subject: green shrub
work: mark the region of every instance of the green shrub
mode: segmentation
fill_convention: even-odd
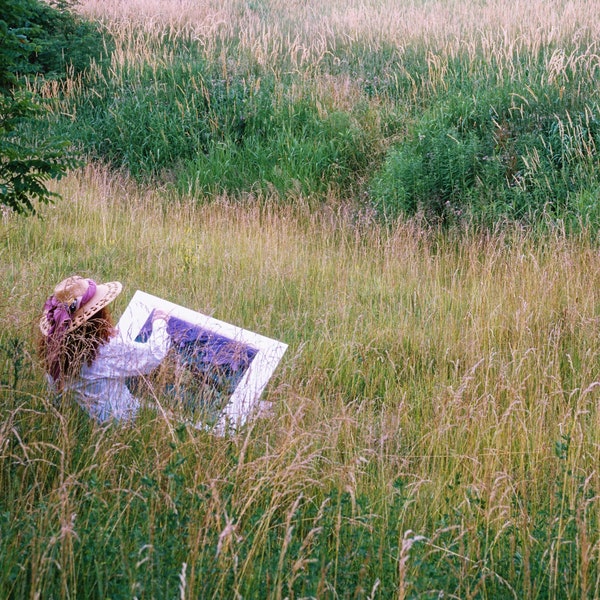
[[[54,178],[58,179],[77,163],[68,151],[68,142],[45,135],[37,135],[44,110],[40,100],[35,94],[26,89],[26,76],[40,73],[57,77],[65,76],[68,70],[73,72],[84,67],[100,46],[100,35],[94,26],[77,17],[67,10],[64,2],[58,3],[58,9],[34,0],[19,2],[1,0],[0,9],[0,205],[20,213],[35,213],[35,204],[51,202],[57,195],[46,188],[46,182]]]
[[[571,96],[558,86],[526,84],[523,80],[504,83],[468,84],[463,81],[460,89],[454,88],[433,100],[432,105],[423,113],[407,136],[390,150],[381,169],[372,181],[371,192],[375,204],[386,217],[421,213],[429,220],[452,220],[465,215],[487,221],[501,218],[522,219],[546,213],[562,216],[572,209],[574,197],[596,181],[598,163],[595,154],[596,143],[600,138],[600,108],[593,96]]]

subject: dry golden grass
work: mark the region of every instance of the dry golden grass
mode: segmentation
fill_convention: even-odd
[[[339,75],[326,75],[332,68],[321,63],[336,63],[349,47],[355,56],[385,61],[385,54],[391,47],[397,51],[397,60],[384,68],[386,78],[414,77],[410,71],[411,51],[428,56],[428,73],[419,84],[435,92],[447,87],[449,63],[456,55],[493,64],[500,77],[508,79],[528,68],[546,73],[547,82],[561,87],[561,77],[595,77],[600,61],[597,44],[600,34],[600,1],[567,2],[563,0],[503,2],[419,1],[397,3],[393,0],[311,2],[255,1],[197,2],[189,0],[157,1],[137,0],[133,2],[84,0],[79,8],[85,15],[103,20],[118,43],[112,57],[113,73],[119,80],[123,65],[148,64],[158,66],[172,62],[166,41],[182,37],[198,44],[206,60],[220,65],[224,79],[248,72],[244,65],[253,64],[280,79],[290,70],[303,76],[298,82],[313,81],[316,96],[342,110],[361,100],[361,81],[354,81],[343,65],[338,64]],[[556,49],[543,57],[544,64],[540,66],[540,51],[548,47]],[[294,88],[283,93],[294,95]],[[526,98],[530,91],[523,89]]]
[[[385,229],[366,215],[334,204],[319,211],[222,199],[207,205],[167,198],[160,190],[142,190],[100,168],[91,166],[59,183],[64,200],[43,210],[41,219],[6,218],[2,225],[0,281],[3,343],[16,335],[31,341],[36,316],[55,282],[72,273],[123,281],[126,292],[114,303],[117,318],[135,289],[141,289],[288,343],[289,349],[266,395],[276,403],[275,418],[255,425],[235,438],[236,489],[225,505],[220,498],[225,472],[231,468],[229,445],[192,435],[184,447],[195,457],[192,486],[213,486],[211,506],[198,523],[197,545],[189,548],[188,564],[207,559],[201,538],[220,532],[217,554],[224,573],[233,568],[241,586],[264,551],[273,517],[284,509],[291,520],[304,494],[315,499],[332,487],[372,501],[373,510],[381,510],[396,497],[399,481],[407,498],[400,521],[381,525],[396,530],[408,561],[412,530],[427,536],[430,552],[444,560],[454,556],[441,541],[448,531],[440,525],[451,514],[463,514],[453,537],[458,549],[464,543],[465,582],[477,572],[481,552],[487,554],[490,573],[494,573],[494,547],[481,531],[500,537],[510,530],[527,563],[535,525],[543,509],[571,527],[575,516],[586,582],[571,582],[587,590],[593,583],[599,543],[595,529],[599,498],[589,493],[598,487],[599,442],[600,260],[596,247],[583,236],[570,240],[559,231],[540,239],[524,231],[442,236],[409,222]],[[98,432],[93,464],[79,463],[55,499],[64,531],[60,539],[66,590],[72,583],[77,530],[71,487],[91,472],[127,494],[143,493],[114,472],[110,455],[129,456],[105,443],[106,432]],[[2,456],[29,463],[49,445],[70,448],[76,441],[72,408],[62,417],[45,399],[33,402],[45,424],[34,447],[26,444]],[[173,425],[153,424],[166,435],[150,438],[140,465],[155,459],[157,474],[167,468],[172,451],[164,443],[174,438]],[[259,505],[263,514],[253,531],[256,546],[238,564],[238,529]],[[11,439],[11,424],[25,418],[21,408],[8,410],[2,439]],[[42,546],[36,559],[41,583],[49,568]],[[36,500],[34,491],[20,499],[24,512]],[[312,546],[308,538],[297,561],[309,560]],[[414,571],[406,560],[399,565],[401,581]],[[546,561],[558,573],[562,565],[559,552]],[[65,417],[63,438],[49,434]],[[525,585],[533,590],[542,583],[532,575]],[[281,571],[278,586],[290,581],[291,574]],[[35,369],[29,375],[40,383],[41,374]],[[558,459],[557,444],[566,448]],[[188,583],[194,589],[193,567]],[[586,497],[585,511],[577,508]]]
[[[337,37],[362,43],[373,49],[388,43],[403,48],[416,45],[428,47],[434,52],[455,53],[460,49],[469,48],[475,51],[481,47],[490,57],[500,55],[514,60],[513,52],[534,52],[547,43],[561,45],[588,39],[592,45],[600,33],[600,23],[597,18],[600,2],[594,1],[535,0],[531,1],[473,2],[439,0],[431,2],[419,0],[399,3],[393,0],[338,0],[328,3],[313,0],[306,2],[228,0],[224,2],[177,0],[166,2],[158,0],[112,1],[83,0],[80,9],[85,15],[106,20],[112,29],[136,23],[150,33],[167,25],[175,31],[193,31],[201,42],[211,44],[216,38],[234,35],[240,39],[242,48],[254,50],[257,57],[263,54],[266,59],[269,52],[297,54],[299,66],[317,60]]]
[[[55,282],[72,273],[123,281],[127,293],[114,304],[118,315],[135,289],[142,289],[291,344],[280,372],[279,432],[290,444],[296,435],[319,440],[334,469],[360,470],[359,456],[374,457],[389,477],[404,471],[421,487],[438,477],[448,480],[459,470],[487,494],[497,494],[493,484],[501,473],[503,485],[534,486],[533,493],[542,495],[547,479],[529,481],[529,470],[551,459],[560,435],[577,436],[588,468],[600,455],[592,424],[597,422],[598,378],[600,261],[595,247],[583,239],[569,240],[559,232],[541,242],[525,231],[451,239],[423,231],[415,224],[400,224],[391,231],[376,224],[368,215],[333,207],[314,212],[300,206],[284,208],[223,200],[204,206],[164,198],[160,191],[142,192],[99,169],[90,168],[59,185],[65,200],[43,211],[42,220],[9,220],[3,227],[3,320],[9,327],[29,325]],[[338,446],[355,457],[340,460]]]

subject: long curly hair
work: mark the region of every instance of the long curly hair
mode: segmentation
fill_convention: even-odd
[[[58,391],[63,391],[66,381],[78,376],[84,365],[90,366],[96,358],[100,347],[115,335],[116,331],[113,319],[108,306],[103,308],[72,331],[67,333],[58,341],[49,336],[42,336],[39,342],[39,354],[43,361],[45,371],[51,376]]]

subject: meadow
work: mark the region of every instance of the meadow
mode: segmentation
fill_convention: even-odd
[[[524,2],[340,0],[331,3],[266,1],[86,2],[77,9],[106,26],[106,60],[68,78],[33,82],[50,102],[49,130],[70,136],[86,154],[86,164],[53,186],[63,198],[30,218],[3,213],[0,233],[0,596],[8,598],[600,598],[600,436],[600,261],[597,222],[597,2]],[[76,406],[48,395],[35,351],[39,313],[54,284],[71,273],[124,282],[124,293],[112,304],[118,318],[136,288],[290,344],[263,398],[273,402],[274,414],[221,438],[148,410],[131,427],[93,424]]]

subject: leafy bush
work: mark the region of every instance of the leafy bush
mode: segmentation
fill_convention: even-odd
[[[372,182],[371,190],[374,201],[384,215],[394,217],[401,213],[413,215],[420,212],[429,220],[450,220],[466,215],[485,220],[493,220],[503,217],[519,219],[544,212],[562,216],[569,210],[576,194],[587,188],[597,180],[598,161],[595,152],[596,143],[600,140],[600,107],[593,98],[566,97],[563,89],[548,85],[529,85],[521,80],[502,84],[467,85],[436,98],[429,109],[422,114],[407,137],[389,151],[383,166]]]
[[[75,74],[84,71],[92,61],[100,63],[106,58],[112,45],[110,39],[104,35],[99,24],[85,19],[73,12],[71,8],[74,2],[66,0],[55,0],[49,3],[29,1],[28,20],[30,24],[30,31],[28,37],[33,47],[28,57],[29,65],[28,71],[42,74],[47,78],[63,78],[68,72]]]
[[[75,158],[69,155],[66,142],[50,139],[34,144],[23,141],[17,133],[23,122],[38,118],[42,109],[29,94],[22,92],[17,94],[0,95],[0,204],[20,213],[35,213],[35,201],[45,203],[59,196],[45,187],[45,182],[62,176],[76,164]]]
[[[46,189],[46,181],[60,177],[76,163],[69,153],[66,141],[45,137],[39,142],[32,131],[44,112],[43,107],[35,95],[24,90],[26,76],[36,72],[57,77],[65,76],[69,68],[73,71],[81,70],[93,58],[98,56],[102,47],[100,34],[94,25],[84,21],[67,10],[64,2],[59,3],[57,8],[32,0],[17,2],[2,0],[0,24],[0,204],[20,213],[35,212],[35,202],[48,202],[58,196]]]

